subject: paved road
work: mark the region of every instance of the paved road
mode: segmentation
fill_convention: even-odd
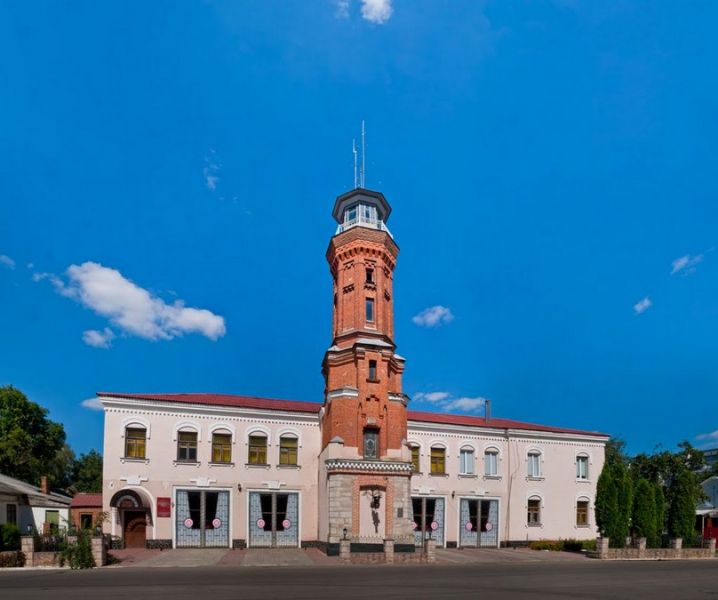
[[[108,600],[134,598],[152,600],[210,600],[334,599],[429,599],[436,600],[485,597],[493,599],[552,598],[669,599],[718,598],[718,561],[634,562],[608,562],[587,560],[582,562],[491,564],[464,566],[353,566],[258,568],[197,567],[193,568],[108,568],[89,571],[0,571],[0,600],[46,599],[75,600],[82,598]]]

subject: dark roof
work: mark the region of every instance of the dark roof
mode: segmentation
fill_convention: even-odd
[[[77,493],[72,499],[70,506],[73,508],[101,508],[102,506],[103,498],[101,493]]]
[[[108,397],[170,402],[255,409],[308,413],[318,413],[323,405],[317,402],[282,400],[226,394],[196,393],[142,394],[132,393],[98,392],[97,396]],[[480,428],[517,429],[535,431],[610,437],[607,434],[591,431],[563,428],[529,423],[507,419],[495,418],[486,419],[480,416],[474,416],[414,411],[408,411],[408,420],[440,424],[471,426]]]
[[[379,207],[380,217],[384,222],[388,221],[391,211],[391,207],[382,193],[362,188],[355,188],[337,197],[332,211],[332,215],[337,222],[341,223],[343,219],[343,212],[345,208],[354,203],[363,200],[375,204]]]

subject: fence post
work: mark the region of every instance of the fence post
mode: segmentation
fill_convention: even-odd
[[[426,562],[431,563],[436,563],[436,557],[435,550],[436,544],[435,540],[431,539],[426,539],[424,544],[424,548],[426,560]]]
[[[21,538],[21,550],[25,556],[25,565],[30,567],[34,566],[35,537],[32,535],[22,535]]]
[[[637,539],[638,558],[645,558],[647,543],[647,538],[643,537]]]
[[[600,559],[604,559],[608,558],[609,545],[609,541],[610,541],[608,537],[598,537],[597,540],[597,547],[598,555]]]
[[[384,549],[385,559],[386,563],[394,563],[394,539],[384,539]]]
[[[340,542],[340,558],[343,562],[347,563],[351,561],[351,548],[350,544],[351,544],[350,540],[342,539]]]

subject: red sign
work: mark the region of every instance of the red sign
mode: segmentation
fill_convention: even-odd
[[[167,497],[157,497],[157,517],[171,517],[171,498]]]

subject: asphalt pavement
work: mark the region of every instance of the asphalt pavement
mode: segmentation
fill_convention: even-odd
[[[535,598],[667,599],[718,598],[718,560],[694,561],[633,562],[585,561],[457,565],[258,567],[236,569],[223,567],[166,568],[107,568],[84,571],[54,570],[0,570],[0,600],[46,599],[59,600],[76,600],[80,598],[116,599],[217,600],[326,599],[418,599]]]

